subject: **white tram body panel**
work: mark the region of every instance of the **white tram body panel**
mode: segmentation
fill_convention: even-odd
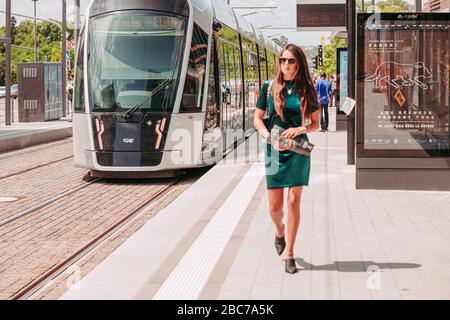
[[[234,70],[234,84],[223,84],[229,76],[217,60],[219,48],[214,51],[219,41],[215,40],[213,26],[225,25],[248,38],[261,46],[273,51],[278,49],[257,38],[250,25],[236,15],[223,0],[134,0],[118,2],[111,0],[92,0],[88,8],[77,51],[73,105],[75,110],[73,117],[74,157],[75,165],[96,172],[150,172],[182,169],[205,166],[219,161],[225,152],[238,143],[253,129],[250,121],[252,109],[243,117],[242,99],[254,102],[257,94],[244,96],[244,80],[237,80],[238,68]],[[234,90],[240,90],[240,95],[230,93]]]

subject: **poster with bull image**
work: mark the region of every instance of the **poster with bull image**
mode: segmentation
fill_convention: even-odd
[[[358,14],[357,57],[357,150],[359,157],[385,156],[390,157],[449,157],[449,104],[450,99],[449,84],[450,59],[449,50],[449,13],[385,13],[381,14]]]

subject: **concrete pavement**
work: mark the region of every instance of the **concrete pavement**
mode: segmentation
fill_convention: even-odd
[[[249,222],[245,234],[235,233],[235,240],[242,236],[236,256],[222,261],[218,265],[230,265],[222,284],[210,278],[210,289],[201,297],[224,299],[450,299],[450,192],[398,191],[355,190],[355,167],[346,165],[346,132],[340,132],[314,133],[310,137],[317,147],[313,154],[310,186],[304,189],[301,207],[301,225],[297,237],[295,252],[297,265],[304,270],[292,275],[284,272],[284,262],[277,255],[273,244],[275,231],[268,214],[265,186],[261,186],[255,194],[257,205],[249,209],[247,214],[254,217]],[[211,289],[213,283],[216,290]]]

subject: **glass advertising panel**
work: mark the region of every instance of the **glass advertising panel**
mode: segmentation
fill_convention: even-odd
[[[359,157],[449,157],[449,68],[449,13],[424,13],[420,14],[402,13],[387,13],[385,14],[359,14],[358,18],[357,125],[357,152]]]
[[[51,120],[60,119],[62,116],[62,88],[61,84],[62,74],[62,69],[61,64],[55,63],[44,64],[44,83],[45,105],[45,114],[44,116],[45,120]]]
[[[347,48],[337,48],[337,66],[336,77],[337,77],[336,81],[337,85],[336,96],[336,105],[338,106],[338,110],[340,110],[340,107],[348,95],[348,53]],[[342,110],[338,112],[345,114]]]

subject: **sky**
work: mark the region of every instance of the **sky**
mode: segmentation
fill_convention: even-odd
[[[278,8],[274,9],[260,10],[254,9],[235,9],[242,15],[249,14],[257,11],[258,13],[249,15],[244,17],[255,26],[262,27],[269,25],[272,27],[280,28],[284,27],[289,28],[296,28],[296,0],[230,0],[230,6],[274,6]],[[320,44],[320,36],[323,35],[328,38],[331,34],[331,32],[324,31],[314,32],[310,31],[306,32],[298,32],[295,30],[284,29],[286,30],[278,30],[264,29],[264,33],[269,36],[274,36],[279,37],[283,35],[287,37],[289,42],[302,46],[310,46]]]
[[[269,25],[279,28],[284,27],[291,28],[295,28],[296,24],[296,0],[230,0],[230,6],[276,6],[276,9],[236,9],[241,15],[250,14],[245,18],[257,27],[261,27]],[[295,30],[274,30],[264,29],[263,32],[269,36],[272,35],[279,37],[283,35],[287,37],[289,41],[305,47],[314,46],[320,44],[320,36],[324,35],[327,39],[333,34],[328,31],[308,31],[298,32]],[[38,0],[36,4],[37,14],[37,18],[46,19],[51,18],[61,21],[61,1],[55,0]],[[32,0],[12,0],[12,12],[29,16],[33,16],[34,10],[34,5]],[[74,21],[74,0],[67,0],[67,20],[69,24]],[[90,0],[80,0],[82,19],[84,19],[85,12]],[[4,13],[0,13],[0,26],[5,24]],[[0,0],[0,6],[1,10],[5,10],[5,0]],[[324,4],[331,1],[324,0]],[[407,0],[411,2],[415,0]]]

